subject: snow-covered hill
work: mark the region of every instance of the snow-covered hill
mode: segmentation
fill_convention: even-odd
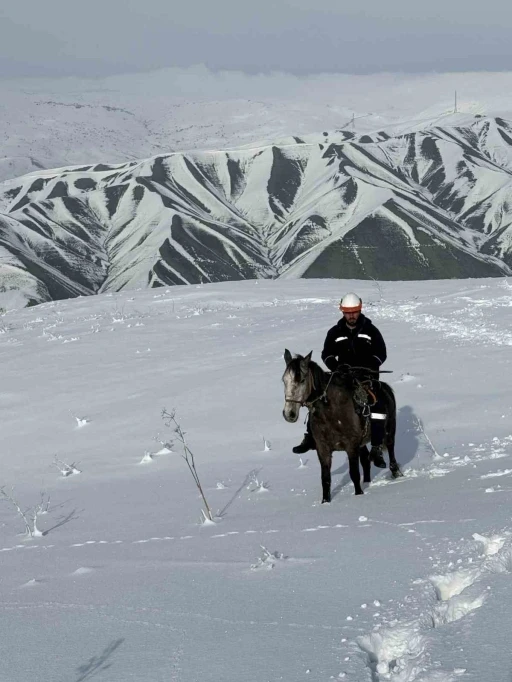
[[[512,627],[512,408],[510,398],[512,330],[512,284],[504,279],[382,283],[308,280],[230,282],[117,293],[50,303],[1,316],[0,353],[2,359],[0,485],[25,510],[40,506],[36,527],[41,534],[27,539],[22,516],[8,499],[0,504],[0,622],[2,626],[2,682],[195,682],[510,682],[510,634]],[[387,471],[376,470],[363,496],[354,497],[345,453],[334,453],[332,504],[320,505],[320,470],[314,451],[300,458],[290,450],[302,437],[302,423],[291,425],[284,421],[283,350],[319,355],[327,329],[338,319],[338,298],[351,289],[363,296],[365,311],[383,333],[390,353],[385,366],[398,403],[397,454],[405,475],[394,482]],[[160,418],[162,408],[175,408],[195,460],[206,497],[216,517],[215,525],[200,525],[201,499],[184,461],[176,434]]]
[[[296,277],[358,277],[390,280],[490,276],[509,274],[512,263],[512,124],[503,119],[476,117],[465,125],[430,126],[421,131],[392,135],[383,130],[361,136],[344,130],[288,139],[276,145],[227,151],[175,153],[117,165],[95,165],[34,172],[0,185],[0,242],[2,249],[1,282],[7,299],[14,290],[29,303],[127,288],[241,279]]]
[[[202,66],[186,69],[165,69],[153,72],[87,80],[79,78],[0,80],[0,182],[40,168],[48,169],[78,164],[119,163],[177,151],[198,150],[216,150],[273,144],[286,137],[339,129],[355,129],[359,134],[385,128],[395,134],[409,132],[449,121],[466,124],[469,117],[479,114],[494,117],[512,118],[512,73],[457,73],[416,75],[384,74],[361,76],[334,74],[298,77],[282,73],[252,76],[236,72],[211,72]],[[454,90],[458,91],[458,115],[453,121]]]

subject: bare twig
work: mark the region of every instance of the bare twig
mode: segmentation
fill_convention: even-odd
[[[82,470],[79,470],[74,462],[68,465],[68,464],[59,459],[55,456],[53,464],[61,473],[65,477],[72,475],[80,474]]]
[[[10,493],[6,492],[4,485],[0,489],[0,495],[14,506],[17,512],[23,520],[27,536],[31,538],[34,537],[41,537],[45,534],[37,528],[37,517],[48,512],[50,501],[50,496],[48,496],[43,491],[41,494],[41,502],[37,505],[24,511],[14,496],[14,488],[12,488]],[[32,527],[29,521],[30,518],[32,521]]]
[[[47,495],[44,491],[42,492],[41,493],[41,501],[38,507],[40,511],[38,512],[41,514],[46,514],[49,512],[49,508],[51,499],[50,495]],[[46,495],[46,500],[45,498]]]
[[[7,493],[3,485],[0,489],[0,494],[9,502],[14,506],[18,513],[22,518],[25,525],[26,532],[29,537],[33,537],[33,532],[31,528],[27,518],[27,513],[31,510],[23,511],[20,505],[14,497],[14,488],[11,488],[11,494]]]
[[[427,434],[421,421],[417,416],[414,421],[414,422],[419,432],[422,434],[434,456],[435,459],[442,459],[442,458],[437,451],[428,435]]]
[[[176,418],[176,411],[173,409],[170,413],[164,408],[161,414],[162,418],[168,427],[174,426],[174,431],[176,434],[178,440],[182,445],[184,453],[182,456],[186,463],[191,473],[195,483],[200,493],[206,508],[207,514],[210,521],[213,521],[213,516],[203,491],[197,471],[193,452],[189,448],[185,438],[185,434]]]

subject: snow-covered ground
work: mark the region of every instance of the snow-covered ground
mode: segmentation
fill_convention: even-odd
[[[251,281],[128,292],[55,302],[8,313],[1,318],[1,485],[24,509],[44,503],[36,524],[41,536],[25,538],[23,519],[7,499],[0,506],[0,556],[1,680],[7,682],[81,682],[94,679],[115,682],[254,682],[350,680],[356,682],[447,682],[456,680],[510,682],[512,613],[512,435],[510,389],[512,345],[512,282],[493,280],[377,283],[328,280]],[[314,452],[300,458],[290,451],[302,436],[302,424],[290,425],[283,420],[283,348],[319,357],[325,333],[338,318],[337,303],[342,293],[354,289],[365,299],[365,312],[380,328],[388,344],[390,377],[399,406],[397,455],[406,476],[393,482],[388,471],[377,471],[364,496],[354,497],[344,452],[335,454],[332,504],[320,505],[320,471]],[[173,432],[160,417],[163,408],[175,409],[196,462],[207,500],[217,517],[215,525],[200,525],[202,503]],[[81,473],[62,474],[54,459],[77,468]]]

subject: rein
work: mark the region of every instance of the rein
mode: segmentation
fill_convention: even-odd
[[[317,402],[320,400],[327,402],[327,392],[335,373],[343,373],[336,370],[331,373],[329,379],[321,395],[318,396],[312,400],[307,399],[302,401],[288,398],[285,395],[285,402],[295,403],[301,406],[305,406],[309,409]],[[373,400],[373,405],[378,401],[374,393],[371,389],[371,380],[363,381],[357,380],[359,384]],[[368,368],[351,366],[347,369],[356,370],[363,370],[369,373],[378,375],[381,373],[393,373],[389,370],[372,370]],[[311,369],[308,369],[308,376],[312,387],[309,393],[310,396],[316,388],[313,374]]]
[[[327,393],[328,389],[334,375],[334,371],[330,376],[326,386],[322,394],[311,401],[305,401],[304,404],[309,409],[318,401],[323,399],[326,403]],[[315,389],[314,383],[314,379],[313,382],[313,389]],[[310,372],[311,374],[311,370],[309,370]]]

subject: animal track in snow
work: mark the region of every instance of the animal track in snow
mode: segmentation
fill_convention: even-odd
[[[413,621],[405,622],[390,628],[384,628],[358,638],[357,642],[360,648],[367,656],[367,663],[375,680],[386,679],[392,679],[400,675],[400,679],[413,681],[414,669],[418,669],[418,661],[424,653],[427,645],[425,636],[421,632],[421,627],[418,621]]]
[[[485,592],[475,598],[467,597],[461,595],[455,596],[449,600],[441,602],[435,607],[432,615],[434,628],[442,625],[457,621],[461,619],[473,611],[479,608],[484,604],[487,595]]]
[[[432,575],[429,579],[435,589],[437,597],[440,601],[448,601],[454,596],[458,595],[475,582],[481,575],[481,570],[477,568],[473,569],[464,569],[440,575]]]
[[[259,530],[228,531],[222,534],[194,536],[193,535],[152,537],[133,540],[95,540],[91,539],[86,541],[73,543],[66,546],[73,548],[91,547],[95,545],[132,545],[145,544],[151,542],[163,542],[172,541],[176,542],[190,540],[195,538],[205,540],[222,538],[244,534],[248,535],[253,534],[266,535],[279,533],[279,530],[271,529]],[[47,550],[55,547],[57,545],[36,545],[18,544],[13,546],[0,548],[0,552],[7,552],[19,550],[40,550]],[[338,527],[345,527],[340,525]]]
[[[467,343],[472,343],[501,346],[512,346],[512,333],[507,329],[500,330],[495,328],[493,307],[508,307],[510,297],[506,294],[501,297],[497,296],[489,310],[488,301],[480,301],[472,299],[469,306],[466,297],[458,297],[462,305],[455,311],[451,310],[449,315],[420,313],[422,303],[405,303],[395,302],[391,305],[382,305],[374,314],[381,319],[397,319],[397,313],[403,321],[407,322],[412,329],[419,330],[438,331],[441,337],[454,339],[458,344]],[[478,336],[474,334],[475,324],[478,324],[479,330]]]
[[[491,486],[485,489],[484,493],[510,492],[512,492],[512,488],[504,488],[500,485],[494,485],[496,486]]]
[[[496,472],[492,472],[487,474],[481,475],[480,478],[483,479],[498,477],[504,476],[512,474],[512,469],[507,469],[503,470],[497,470]]]
[[[483,551],[480,557],[480,565],[469,569],[460,569],[430,576],[427,581],[414,581],[427,587],[424,598],[431,604],[423,616],[396,620],[390,627],[375,626],[372,632],[358,637],[355,642],[360,652],[365,654],[367,667],[371,670],[372,682],[381,682],[388,680],[399,682],[413,682],[423,680],[435,680],[439,682],[451,682],[466,671],[460,669],[445,671],[438,668],[432,670],[429,653],[430,630],[441,628],[448,624],[465,618],[483,606],[489,593],[483,590],[478,594],[466,594],[467,589],[477,584],[484,576],[487,581],[492,573],[512,573],[512,535],[508,533],[487,536],[475,533],[472,538]],[[428,584],[434,589],[435,600],[428,596]],[[412,597],[413,602],[422,596]]]
[[[481,535],[475,532],[472,537],[477,542],[483,546],[484,550],[484,555],[488,557],[496,554],[501,551],[506,541],[507,537],[506,535],[495,535],[488,537]]]
[[[470,451],[464,455],[451,455],[447,453],[435,460],[431,465],[418,469],[406,469],[403,473],[403,477],[395,480],[383,477],[372,482],[372,488],[384,485],[396,484],[405,481],[409,478],[417,478],[422,477],[435,478],[444,476],[461,467],[472,465],[484,461],[500,459],[511,455],[512,435],[501,438],[495,437],[489,442],[477,444],[467,443]],[[492,473],[479,476],[483,479],[509,475],[512,475],[512,468]],[[495,488],[487,490],[489,492],[496,492]]]
[[[345,524],[337,524],[333,525],[321,525],[314,527],[306,528],[302,529],[302,532],[315,532],[321,530],[340,528],[348,528],[349,526]]]

